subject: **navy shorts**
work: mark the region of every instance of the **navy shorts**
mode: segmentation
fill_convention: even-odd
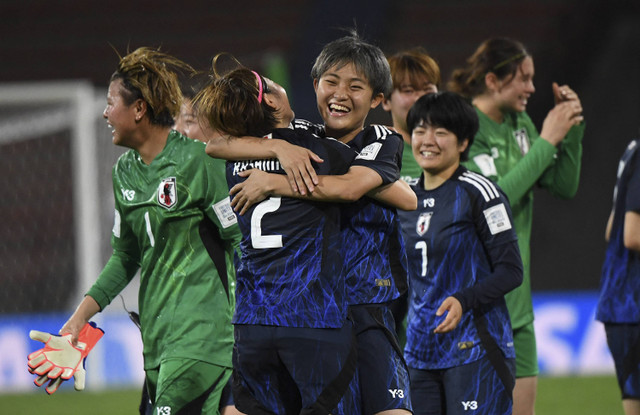
[[[508,389],[489,360],[486,356],[477,361],[464,365],[446,369],[426,370],[410,368],[411,384],[411,391],[415,415],[432,415],[445,413],[449,415],[467,415],[471,413],[475,415],[496,415],[512,413],[512,390]],[[515,359],[504,359],[513,377],[515,376]]]
[[[618,383],[622,394],[622,399],[640,399],[640,324],[621,324],[605,323],[605,329],[608,345],[614,361]]]
[[[348,396],[352,392],[349,386],[355,373],[356,355],[354,334],[352,322],[348,320],[341,329],[298,328],[256,325],[235,325],[235,343],[233,357],[234,372],[233,379],[233,392],[236,408],[246,414],[266,414],[313,413],[319,412],[348,415],[359,413],[360,409],[352,406],[358,404],[359,400]]]
[[[233,376],[231,376],[222,391],[220,399],[220,408],[221,410],[226,407],[229,406],[234,406],[234,403],[232,391],[232,386]]]
[[[374,305],[358,305],[349,307],[355,325],[358,354],[358,377],[364,415],[374,414],[385,410],[400,409],[412,410],[410,392],[410,385],[408,368],[402,354],[395,329],[394,317],[389,307],[379,304]]]

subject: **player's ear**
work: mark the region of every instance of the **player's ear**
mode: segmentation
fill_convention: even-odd
[[[386,112],[390,112],[391,110],[391,99],[389,99],[383,98],[382,105],[382,107]]]
[[[465,138],[462,142],[458,144],[458,150],[461,155],[467,148],[469,144],[469,139],[467,138]]]
[[[140,99],[138,99],[132,104],[134,105],[135,115],[135,120],[140,122],[145,115],[147,111],[147,104],[144,100]]]
[[[372,99],[370,108],[373,109],[377,107],[384,99],[384,95],[383,93],[379,93],[372,98]]]
[[[492,72],[488,72],[484,77],[485,83],[486,88],[491,91],[498,91],[500,86],[500,82],[497,76]]]
[[[268,92],[270,93],[265,93],[263,96],[264,102],[269,106],[275,110],[278,110],[278,98],[277,94],[273,92]]]

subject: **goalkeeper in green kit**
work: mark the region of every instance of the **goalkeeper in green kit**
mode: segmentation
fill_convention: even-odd
[[[92,316],[106,307],[140,270],[139,310],[143,342],[144,366],[154,414],[198,413],[217,414],[227,403],[223,393],[232,372],[233,329],[231,319],[234,308],[234,253],[240,238],[235,215],[230,207],[223,161],[206,156],[204,143],[187,138],[171,128],[181,105],[182,97],[175,71],[190,70],[189,66],[170,56],[149,48],[140,48],[122,58],[110,81],[104,117],[112,130],[114,144],[130,148],[113,167],[113,184],[115,199],[115,221],[111,238],[113,253],[99,277],[59,333],[71,333],[72,342],[76,342],[81,330]]]

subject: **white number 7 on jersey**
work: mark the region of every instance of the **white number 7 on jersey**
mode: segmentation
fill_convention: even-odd
[[[415,249],[420,250],[421,250],[422,258],[422,264],[421,277],[425,277],[427,273],[427,243],[424,241],[418,241],[415,245]]]

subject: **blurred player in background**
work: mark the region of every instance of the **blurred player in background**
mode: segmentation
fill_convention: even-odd
[[[208,137],[214,133],[208,129],[210,128],[206,122],[201,122],[198,117],[198,112],[194,102],[194,98],[205,84],[205,77],[201,74],[194,74],[182,82],[183,101],[179,113],[175,121],[174,129],[186,136],[193,139],[207,143]]]
[[[394,130],[402,136],[404,143],[401,173],[401,179],[410,184],[416,184],[422,172],[422,170],[415,159],[411,148],[411,134],[408,130],[406,120],[409,110],[416,100],[425,94],[438,92],[441,82],[440,68],[433,58],[429,56],[423,48],[419,47],[399,52],[388,58],[393,85],[392,91],[385,95],[382,105],[385,111],[390,112]],[[407,292],[391,303],[391,309],[395,319],[396,330],[401,346],[405,344],[406,338]]]
[[[411,132],[407,129],[406,118],[410,108],[420,97],[426,94],[438,92],[441,82],[441,76],[439,67],[435,60],[421,47],[399,52],[388,58],[393,84],[392,92],[385,96],[382,105],[385,111],[390,112],[394,130],[403,136],[404,147],[401,174],[401,178],[410,184],[415,184],[422,172],[413,155],[411,148]]]
[[[221,397],[231,375],[233,338],[231,320],[234,304],[235,275],[233,257],[240,235],[235,216],[229,206],[223,163],[207,156],[202,143],[188,139],[172,129],[182,98],[175,71],[190,70],[183,62],[151,48],[140,48],[121,58],[110,82],[104,116],[113,132],[113,143],[131,149],[120,157],[113,169],[113,181],[115,201],[115,222],[112,235],[113,253],[98,279],[60,331],[72,333],[76,339],[80,328],[94,315],[105,308],[140,270],[139,310],[147,385],[154,413],[196,413],[219,414]]]
[[[619,386],[622,393],[622,402],[625,415],[640,415],[640,140],[636,139],[630,142],[619,163],[616,184],[613,196],[613,207],[606,226],[605,238],[607,242],[606,256],[602,271],[599,302],[596,313],[596,319],[604,323],[609,348],[613,357]]]
[[[524,280],[521,286],[505,295],[513,328],[516,353],[516,385],[514,391],[514,415],[532,415],[534,410],[538,370],[530,280],[530,245],[533,210],[533,187],[537,185],[562,198],[572,198],[578,189],[584,127],[581,103],[577,94],[566,85],[552,85],[556,104],[544,120],[540,134],[526,112],[527,101],[535,91],[533,82],[534,66],[532,58],[521,43],[507,38],[493,38],[483,42],[468,60],[466,66],[454,71],[447,87],[471,99],[479,118],[479,130],[470,149],[469,161],[464,164],[472,171],[479,172],[498,184],[508,197],[512,209],[514,224],[524,267]]]
[[[445,92],[421,96],[409,111],[407,125],[412,134],[412,152],[424,173],[413,187],[419,199],[418,210],[410,212],[400,212],[408,255],[410,280],[409,313],[405,354],[410,370],[414,414],[512,414],[512,391],[515,381],[515,354],[509,317],[503,295],[522,283],[522,264],[506,196],[489,180],[459,165],[466,158],[478,126],[477,116],[472,106],[457,94]]]

